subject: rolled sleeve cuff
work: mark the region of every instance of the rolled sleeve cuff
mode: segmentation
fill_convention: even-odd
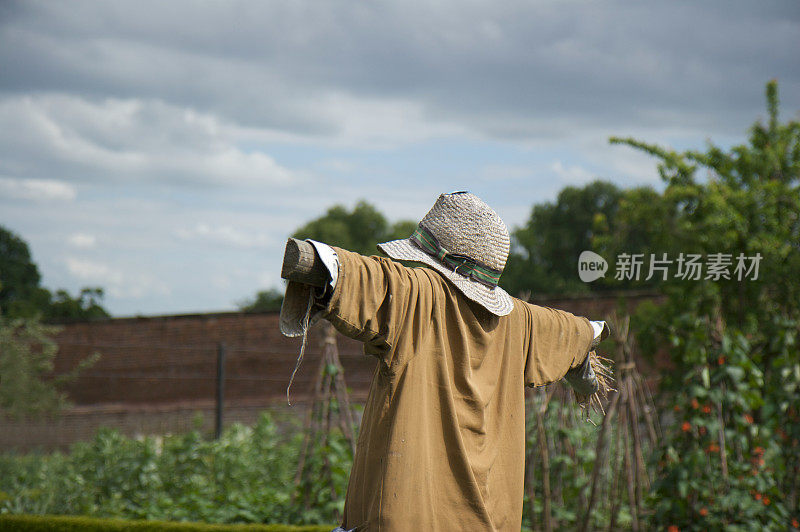
[[[582,364],[572,369],[566,374],[565,378],[568,382],[578,394],[586,396],[590,395],[598,391],[599,387],[596,375],[590,363],[590,359],[588,353]],[[590,351],[597,347],[599,343],[610,335],[610,329],[605,321],[589,321],[595,334],[589,349]]]
[[[317,253],[329,274],[329,285],[331,290],[335,289],[338,281],[339,271],[339,259],[335,250],[326,244],[316,241],[308,239],[306,241],[313,245]]]

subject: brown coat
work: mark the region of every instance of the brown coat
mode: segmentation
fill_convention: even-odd
[[[467,298],[433,269],[407,267],[388,259],[363,256],[336,248],[341,263],[339,280],[323,315],[344,335],[364,342],[365,352],[379,359],[366,404],[347,493],[343,528],[376,531],[520,531],[522,513],[525,428],[524,387],[543,385],[561,379],[569,369],[583,363],[594,335],[588,319],[514,299],[514,309],[508,316],[495,317]]]

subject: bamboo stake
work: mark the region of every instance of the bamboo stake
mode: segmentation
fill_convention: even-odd
[[[553,497],[556,502],[560,507],[564,507],[563,488],[564,466],[563,462],[555,465],[555,471],[556,475],[555,480],[555,487]],[[557,438],[554,434],[552,438],[553,446],[553,451],[556,456],[562,455],[567,447],[568,443],[565,436],[561,438]],[[557,415],[559,426],[563,428],[565,426],[564,417],[563,401],[559,405]],[[559,386],[557,385],[553,385],[554,387]]]
[[[618,427],[614,445],[614,457],[612,465],[613,477],[613,482],[610,494],[611,503],[610,510],[610,516],[608,532],[610,532],[616,529],[616,522],[619,509],[618,503],[619,497],[618,493],[619,489],[619,481],[621,474],[620,462],[621,460],[621,435]]]
[[[332,418],[332,413],[331,402],[327,400],[328,410],[326,424],[326,429],[324,432],[324,448],[328,447],[330,442],[332,423],[331,416]],[[332,468],[329,454],[325,452],[324,465],[324,473],[323,478],[331,478],[332,474]],[[333,501],[338,497],[333,482],[331,482],[330,487],[331,497]],[[334,510],[334,520],[339,522],[341,517],[338,510]],[[334,383],[333,378],[328,382]]]
[[[527,453],[526,460],[525,480],[525,484],[528,488],[529,494],[529,507],[528,509],[530,521],[533,526],[535,522],[535,462],[532,450],[532,452]]]
[[[793,463],[792,466],[787,468],[787,473],[791,476],[789,481],[790,485],[788,501],[790,508],[798,508],[798,477],[800,474],[800,459],[798,459],[797,455],[793,455],[793,461],[791,458],[786,462]]]
[[[611,420],[615,414],[619,400],[619,393],[615,393],[613,397],[607,413],[602,422],[600,431],[596,447],[595,460],[595,466],[592,474],[590,495],[588,505],[585,506],[586,509],[580,529],[583,532],[590,530],[591,513],[596,501],[599,482],[601,476],[600,472],[605,461],[606,443],[606,434],[611,424]]]
[[[327,333],[326,343],[329,347],[330,357],[329,363],[334,365],[337,371],[334,379],[335,396],[339,405],[339,418],[340,426],[346,439],[349,441],[353,455],[355,457],[356,441],[354,431],[355,423],[346,388],[346,383],[344,379],[344,370],[341,364],[339,356],[335,330],[332,325],[329,325]]]
[[[629,372],[626,378],[627,384],[628,406],[630,414],[630,420],[633,438],[634,455],[636,459],[636,475],[637,501],[640,506],[643,501],[643,492],[646,485],[649,490],[649,480],[647,475],[643,457],[640,432],[638,419],[639,419],[633,380]]]
[[[305,465],[305,461],[307,457],[308,450],[312,435],[314,432],[313,428],[314,422],[314,411],[317,407],[322,395],[322,373],[324,368],[324,364],[319,364],[315,378],[314,393],[311,405],[307,406],[306,419],[304,423],[304,436],[302,448],[295,477],[295,485],[299,485]]]
[[[644,415],[646,422],[646,427],[648,431],[648,435],[652,447],[658,440],[654,418],[651,413],[651,406],[648,402],[645,392],[646,383],[637,372],[635,379],[636,379],[636,389],[638,393],[640,402],[642,406],[642,412]]]
[[[629,334],[630,316],[625,316],[624,325],[622,332],[622,353],[625,361],[622,378],[625,388],[624,400],[628,410],[631,433],[633,437],[635,483],[637,499],[637,508],[640,508],[643,501],[643,491],[645,483],[649,486],[642,450],[638,410],[636,402],[636,387],[633,375],[635,371],[635,365],[632,354],[632,342]]]
[[[719,435],[720,457],[723,477],[726,489],[728,484],[728,476],[727,453],[726,448],[725,425],[721,403],[716,404],[719,423]],[[723,392],[724,394],[724,387]]]
[[[312,501],[310,496],[312,488],[321,479],[330,480],[332,476],[332,465],[327,452],[322,458],[322,471],[309,471],[307,461],[312,451],[312,442],[319,442],[323,448],[329,445],[334,427],[339,426],[354,452],[355,447],[353,418],[348,398],[341,364],[339,360],[335,329],[329,324],[325,332],[325,340],[322,355],[320,359],[314,384],[314,399],[308,410],[304,427],[304,439],[294,484],[303,486],[303,504],[306,509],[310,508]],[[332,482],[329,487],[331,495],[334,499],[338,496]],[[314,479],[307,478],[314,474]]]
[[[628,439],[629,438],[628,429],[628,412],[626,408],[622,408],[620,418],[622,430],[622,434],[624,449],[624,463],[626,475],[628,497],[632,522],[632,531],[639,532],[638,513],[638,509],[635,490],[635,475],[632,461],[631,451]]]
[[[573,408],[564,408],[563,405],[567,404],[568,394],[564,394],[561,411],[567,413],[564,417],[565,420],[563,424],[564,428],[574,429],[578,423],[576,417],[577,411]],[[569,441],[569,437],[565,436],[563,440],[568,453],[573,463],[577,463],[578,459],[578,455],[575,446]],[[585,508],[587,503],[586,496],[586,485],[578,491],[578,508]],[[582,482],[586,476],[582,467],[577,467],[579,478]]]
[[[323,369],[323,387],[322,396],[324,399],[319,410],[319,416],[317,419],[317,427],[313,437],[317,437],[321,432],[322,436],[322,448],[327,447],[329,443],[330,431],[330,416],[331,412],[329,396],[330,392],[330,380]],[[323,459],[323,467],[319,478],[330,478],[331,470],[329,459],[326,452]],[[305,497],[304,506],[306,510],[310,509],[311,503],[311,497]],[[321,367],[325,368],[325,361],[326,357],[323,354]]]
[[[536,462],[533,448],[531,451],[527,453],[526,462],[527,472],[526,470],[525,484],[528,488],[528,502],[530,506],[531,526],[535,526],[536,520]],[[536,408],[535,403],[531,397],[527,398],[526,411],[531,412]]]
[[[536,416],[538,440],[541,457],[542,469],[542,478],[544,503],[543,510],[543,524],[545,532],[552,532],[551,500],[548,447],[543,418],[549,399],[546,392],[540,390],[539,394],[543,399],[543,405],[535,410]]]

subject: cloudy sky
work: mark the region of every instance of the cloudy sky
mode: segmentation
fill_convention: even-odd
[[[630,135],[680,148],[702,148],[709,139],[724,146],[743,141],[750,123],[764,115],[764,84],[778,78],[785,118],[800,111],[800,5],[795,1],[775,2],[445,1],[73,1],[4,1],[0,2],[0,224],[27,240],[48,288],[105,287],[107,308],[115,315],[160,314],[227,310],[260,289],[278,287],[282,248],[288,233],[337,202],[350,206],[363,197],[392,219],[421,218],[440,192],[467,188],[487,200],[512,227],[523,223],[534,203],[553,199],[560,188],[604,177],[622,186],[659,183],[653,162],[632,150],[607,144],[609,135]]]

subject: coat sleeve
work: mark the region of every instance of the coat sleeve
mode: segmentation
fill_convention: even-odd
[[[367,257],[338,248],[334,248],[340,260],[339,278],[330,299],[321,316],[330,321],[339,332],[346,336],[363,342],[365,353],[376,356],[388,364],[393,362],[394,351],[399,335],[407,328],[420,321],[425,313],[429,316],[433,303],[433,296],[428,277],[419,273],[419,269],[409,268],[389,259],[378,257]]]
[[[594,337],[594,331],[588,319],[574,315],[565,311],[530,304],[522,303],[522,310],[526,317],[526,330],[530,336],[525,360],[524,381],[526,386],[540,386],[562,379],[570,369],[581,365],[586,358]]]

